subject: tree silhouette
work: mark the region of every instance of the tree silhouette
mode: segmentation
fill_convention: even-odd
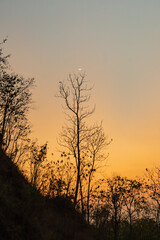
[[[66,125],[63,129],[60,139],[60,145],[67,148],[71,153],[75,159],[77,172],[75,192],[74,201],[74,205],[76,205],[81,179],[82,161],[82,156],[81,156],[83,151],[86,146],[86,141],[88,137],[88,129],[84,120],[88,117],[94,112],[94,107],[91,111],[86,108],[86,104],[90,98],[89,92],[92,88],[88,88],[85,79],[85,74],[80,74],[78,75],[69,75],[69,78],[67,84],[63,82],[59,82],[59,96],[64,99],[66,110],[66,114],[68,118],[70,125]],[[81,200],[83,199],[81,195]]]
[[[98,168],[103,166],[103,162],[105,161],[107,157],[104,153],[103,151],[106,146],[110,144],[111,141],[108,141],[107,143],[107,139],[103,130],[102,123],[101,125],[97,125],[91,128],[90,132],[90,136],[87,142],[87,144],[88,160],[86,165],[87,171],[86,177],[87,183],[87,221],[89,225],[90,215],[90,196],[92,191],[91,188],[91,183],[94,175]]]
[[[40,146],[35,142],[32,142],[30,149],[30,180],[32,185],[38,189],[42,188],[41,187],[41,183],[42,179],[41,180],[42,174],[42,170],[41,168],[44,161],[46,160],[47,156],[47,143],[44,144]]]
[[[7,38],[6,38],[1,42],[0,43],[0,75],[2,72],[2,70],[6,69],[8,66],[8,59],[10,55],[8,55],[4,56],[3,51],[3,43],[4,45],[7,40]]]
[[[147,179],[146,184],[146,188],[148,195],[151,200],[150,207],[152,214],[154,217],[156,222],[158,234],[159,238],[160,236],[160,171],[159,167],[155,167],[154,169],[146,169],[146,175]]]
[[[96,163],[102,161],[106,159],[102,151],[104,147],[111,142],[107,142],[103,129],[102,124],[99,125],[97,124],[90,126],[86,123],[86,119],[94,113],[95,107],[90,110],[87,104],[90,99],[90,92],[92,88],[89,88],[85,79],[85,74],[81,74],[77,75],[69,75],[68,81],[59,83],[59,95],[64,101],[65,109],[65,113],[67,117],[68,123],[64,126],[60,134],[59,145],[68,149],[76,164],[76,179],[74,199],[74,205],[81,205],[81,209],[83,217],[86,213],[88,224],[90,217],[90,203],[91,183],[95,172],[97,167]]]
[[[7,64],[8,56],[3,56],[2,48],[0,48],[0,145],[11,157],[15,157],[18,151],[19,146],[24,139],[25,141],[27,136],[30,131],[30,126],[27,115],[31,105],[32,99],[32,94],[31,89],[35,83],[33,78],[26,79],[16,74],[12,74],[7,72]],[[3,43],[6,41],[4,39]]]
[[[0,80],[0,117],[1,139],[1,145],[3,141],[4,148],[5,152],[8,149],[12,142],[12,149],[16,150],[17,148],[18,141],[19,139],[24,140],[24,139],[30,131],[30,127],[27,116],[28,111],[30,107],[31,101],[31,92],[30,90],[33,85],[34,81],[34,79],[24,79],[24,78],[14,74],[9,74],[5,72],[2,73]]]
[[[146,203],[143,193],[142,188],[142,183],[139,181],[135,179],[133,180],[127,178],[123,178],[124,180],[124,184],[122,189],[123,195],[123,205],[126,213],[129,220],[129,239],[132,240],[133,236],[132,237],[133,227],[133,220],[135,219],[136,215],[136,213],[141,211],[144,207]]]

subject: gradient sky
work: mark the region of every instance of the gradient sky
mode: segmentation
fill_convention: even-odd
[[[92,120],[99,122],[103,120],[104,129],[107,135],[115,141],[106,149],[109,153],[107,173],[119,173],[123,175],[132,176],[143,174],[146,167],[152,167],[160,164],[160,39],[160,0],[154,0],[44,0],[0,0],[0,37],[1,41],[8,35],[8,41],[4,50],[12,55],[10,61],[13,71],[27,77],[35,77],[37,86],[34,92],[34,110],[30,113],[30,118],[33,124],[33,136],[38,138],[42,143],[48,140],[50,148],[54,150],[58,135],[65,120],[60,100],[54,97],[58,88],[58,82],[66,79],[69,73],[77,72],[79,67],[87,73],[87,78],[94,87],[91,104],[96,103],[96,111]]]

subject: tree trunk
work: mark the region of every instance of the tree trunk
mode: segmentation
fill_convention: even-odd
[[[79,190],[80,176],[80,164],[78,161],[77,172],[77,177],[76,186],[75,193],[74,202],[74,206],[76,206],[77,202],[78,190]]]
[[[4,136],[5,132],[5,128],[6,120],[7,112],[9,105],[8,104],[8,100],[5,106],[3,119],[2,126],[1,134],[0,139],[0,147],[2,147],[3,143]]]
[[[129,216],[130,220],[130,226],[129,239],[132,240],[132,217],[130,212]]]
[[[81,206],[82,216],[84,219],[85,212],[84,214],[84,209],[83,196],[82,183],[80,178],[80,188],[81,202]]]
[[[117,214],[117,210],[115,207],[115,217],[114,230],[114,240],[118,240],[118,225]]]
[[[90,188],[91,178],[91,174],[90,172],[89,178],[88,187],[87,200],[87,222],[89,225],[90,212],[90,208],[89,204],[90,200]]]
[[[79,118],[78,113],[79,109],[79,105],[77,102],[77,116],[76,114],[77,122],[77,127],[76,125],[77,129],[77,179],[76,186],[75,195],[74,202],[74,206],[76,206],[78,193],[80,181],[80,162],[81,164],[80,160],[81,162],[80,155],[80,138],[79,133],[80,135],[79,126]]]

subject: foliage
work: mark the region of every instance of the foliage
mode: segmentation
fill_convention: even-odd
[[[30,132],[30,125],[28,119],[28,113],[31,106],[32,98],[32,94],[31,89],[34,84],[34,78],[25,79],[13,73],[9,73],[7,68],[7,64],[8,56],[3,57],[3,52],[1,47],[0,52],[0,63],[1,61],[0,70],[0,145],[9,156],[15,159],[19,150],[22,146],[22,142],[28,141],[28,135]]]

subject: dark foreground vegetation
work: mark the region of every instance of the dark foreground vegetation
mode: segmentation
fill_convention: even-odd
[[[59,82],[59,90],[57,96],[62,99],[64,106],[67,122],[63,127],[59,137],[60,155],[58,159],[47,159],[47,152],[48,148],[47,143],[39,145],[37,141],[30,138],[31,127],[28,118],[28,113],[32,104],[32,89],[34,85],[34,79],[25,79],[11,71],[8,61],[9,56],[3,55],[3,46],[6,40],[0,44],[0,187],[0,239],[18,239],[73,240],[97,240],[160,240],[160,170],[157,166],[154,170],[146,169],[146,175],[140,178],[132,179],[119,176],[115,176],[111,178],[105,177],[100,180],[99,173],[106,168],[106,161],[108,156],[106,153],[107,146],[113,141],[107,138],[103,129],[102,123],[98,124],[89,125],[87,119],[94,113],[95,107],[89,108],[88,104],[90,97],[91,88],[89,87],[84,73],[74,74],[69,76],[66,82]]]
[[[4,153],[1,149],[0,151],[0,222],[0,238],[4,240],[18,240],[29,239],[60,240],[64,240],[81,239],[92,240],[96,239],[91,228],[89,228],[82,218],[81,214],[76,211],[75,210],[72,203],[61,197],[58,197],[53,199],[49,199],[45,197],[28,182],[20,172],[18,169]]]
[[[107,194],[102,196],[102,191],[96,193],[94,207],[90,206],[92,210],[91,219],[91,226],[87,225],[86,221],[82,218],[82,214],[78,211],[76,211],[72,202],[63,196],[59,196],[51,198],[44,196],[26,180],[15,164],[0,149],[0,183],[1,187],[0,192],[0,233],[1,239],[13,239],[20,240],[27,239],[64,240],[78,240],[82,239],[90,240],[99,239],[110,240],[114,239],[125,240],[131,239],[142,240],[160,240],[159,219],[159,208],[156,208],[157,205],[149,201],[147,204],[147,199],[138,200],[136,193],[130,193],[130,199],[128,202],[128,210],[125,206],[124,200],[122,192],[119,188],[111,187],[110,191],[111,197]],[[115,184],[119,177],[112,181]],[[153,199],[156,194],[154,188],[153,195]],[[159,200],[159,195],[156,201],[156,204]]]

